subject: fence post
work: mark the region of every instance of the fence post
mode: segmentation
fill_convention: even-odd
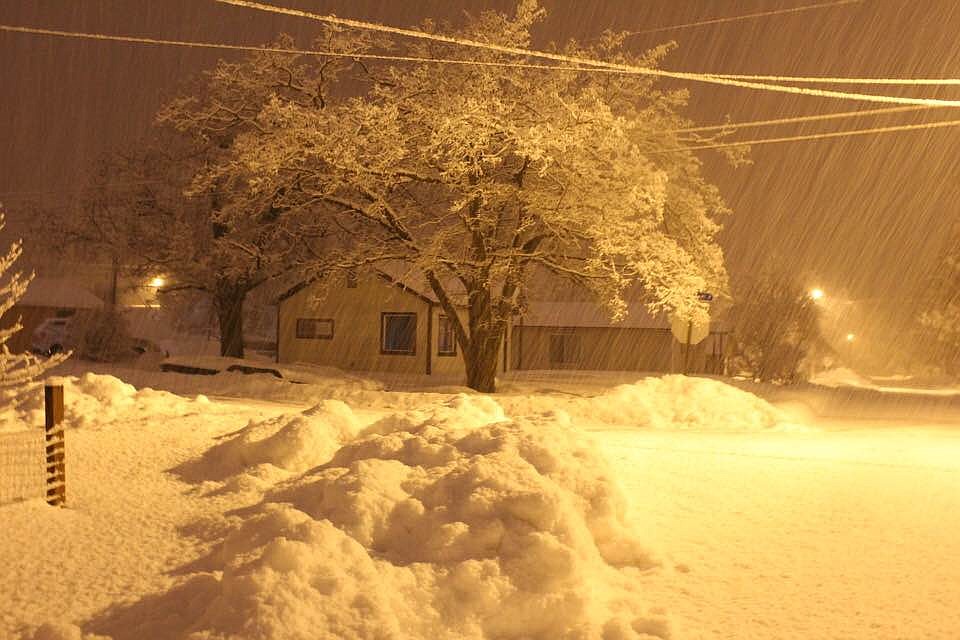
[[[66,499],[65,452],[65,436],[62,424],[64,413],[63,385],[49,385],[44,386],[45,428],[46,480],[46,500],[48,504],[55,506],[65,506]]]

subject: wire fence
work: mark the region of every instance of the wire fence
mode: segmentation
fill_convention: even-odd
[[[36,498],[46,498],[47,484],[45,444],[45,430],[39,427],[28,430],[0,434],[0,504]]]
[[[62,386],[48,385],[44,388],[45,400],[45,428],[27,428],[22,431],[0,432],[0,505],[12,502],[43,497],[50,505],[64,505],[66,500],[65,447],[65,436],[62,423],[64,414]]]

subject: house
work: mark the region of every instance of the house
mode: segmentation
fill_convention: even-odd
[[[103,301],[87,289],[80,281],[69,278],[43,277],[38,276],[31,281],[24,295],[3,318],[4,328],[19,317],[22,329],[8,340],[7,345],[12,352],[24,352],[30,350],[34,331],[45,319],[57,317],[72,318],[71,323],[80,326],[84,325],[94,311],[103,307]]]
[[[674,338],[668,318],[662,315],[652,316],[643,304],[636,302],[628,304],[627,314],[621,322],[613,322],[608,311],[595,302],[571,301],[566,302],[530,301],[526,311],[514,324],[512,332],[511,368],[517,370],[556,369],[663,372],[680,372],[721,374],[724,370],[727,330],[720,322],[711,323],[709,335],[701,342],[688,349]]]
[[[298,284],[281,295],[278,302],[277,323],[277,361],[282,363],[301,362],[335,367],[347,370],[460,378],[464,371],[462,355],[454,337],[453,328],[439,302],[422,280],[406,270],[395,269],[336,275]],[[462,320],[466,323],[466,309],[460,304]]]
[[[352,370],[399,374],[416,374],[463,379],[463,359],[444,311],[422,278],[409,271],[371,271],[351,276],[339,275],[298,284],[279,296],[277,319],[277,362],[285,363],[301,362]],[[687,350],[674,339],[667,318],[651,316],[640,302],[629,305],[627,317],[620,323],[611,322],[608,311],[594,302],[531,301],[508,329],[499,358],[498,370],[566,369],[677,372],[687,369],[690,373],[723,373],[726,329],[714,322],[706,339]],[[465,324],[466,308],[460,303],[461,317]]]

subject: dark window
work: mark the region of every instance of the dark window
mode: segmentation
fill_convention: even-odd
[[[452,356],[456,355],[456,341],[453,324],[450,319],[444,315],[440,315],[438,323],[438,355],[443,356]]]
[[[358,284],[358,278],[356,270],[350,269],[345,272],[345,282],[347,288],[356,288]]]
[[[554,334],[550,336],[549,349],[549,359],[551,364],[571,364],[580,360],[580,336],[572,333],[565,333],[563,334]]]
[[[416,351],[416,313],[381,313],[381,352],[385,354],[392,354],[413,355]]]
[[[333,339],[334,323],[333,319],[304,318],[298,318],[296,322],[296,337],[302,339]]]

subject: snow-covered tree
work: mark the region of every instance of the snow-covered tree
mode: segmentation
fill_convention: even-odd
[[[935,363],[955,375],[958,369],[957,361],[960,354],[960,249],[957,244],[960,239],[960,224],[957,224],[947,237],[924,296],[923,309],[919,317],[920,324],[925,330],[938,344],[940,348],[932,349]]]
[[[818,353],[822,356],[833,351],[823,340],[819,326],[820,312],[816,304],[800,281],[789,270],[768,266],[759,271],[755,276],[744,281],[734,283],[733,305],[729,311],[733,326],[734,352],[731,360],[734,367],[760,380],[793,383],[805,378],[804,364]]]
[[[12,271],[14,265],[22,253],[22,245],[20,241],[12,243],[6,253],[0,256],[0,319],[3,323],[0,327],[0,403],[5,407],[16,407],[25,399],[23,394],[32,388],[32,383],[47,370],[63,361],[68,355],[59,354],[48,359],[42,359],[29,353],[12,353],[7,344],[10,338],[22,329],[19,317],[13,320],[12,324],[7,324],[10,319],[4,317],[24,295],[33,277],[20,271]],[[0,207],[0,231],[4,230],[5,222],[2,207]]]
[[[325,207],[323,215],[352,236],[352,251],[343,252],[339,264],[353,266],[401,260],[423,274],[451,322],[465,360],[468,386],[485,392],[494,390],[497,356],[508,322],[522,310],[522,293],[534,268],[542,268],[593,292],[617,319],[625,312],[624,294],[633,284],[642,283],[649,309],[695,317],[707,313],[696,292],[726,287],[722,255],[715,238],[726,209],[716,189],[702,178],[698,161],[676,132],[688,123],[677,112],[686,102],[686,92],[660,89],[649,76],[530,69],[506,66],[406,64],[374,69],[371,90],[328,101],[324,109],[275,94],[256,117],[257,131],[239,134],[232,149],[236,159],[225,166],[225,173],[242,164],[258,193],[283,193]],[[544,15],[535,0],[522,0],[513,17],[487,11],[452,35],[517,47],[530,46],[530,29]],[[620,37],[608,36],[590,50],[571,43],[564,51],[651,68],[668,52],[668,45],[638,56],[623,50]],[[509,63],[517,58],[442,44],[408,45],[410,55]],[[458,300],[467,303],[466,323],[456,313]]]
[[[169,284],[160,291],[164,296],[192,290],[210,296],[219,323],[221,355],[243,357],[243,308],[249,293],[266,282],[304,268],[305,263],[316,268],[315,252],[329,232],[327,223],[315,216],[305,217],[305,210],[283,199],[283,189],[251,191],[248,187],[250,173],[242,166],[228,162],[234,141],[239,134],[257,135],[262,132],[255,118],[270,98],[280,97],[292,103],[322,107],[328,86],[342,70],[356,65],[334,55],[307,67],[293,54],[259,52],[235,62],[223,62],[188,85],[158,113],[160,127],[153,136],[130,150],[110,154],[98,165],[73,216],[57,225],[63,239],[108,253],[113,261],[148,278],[160,274]],[[326,34],[320,45],[327,50],[355,51],[365,40],[349,43],[334,30]],[[192,182],[208,165],[222,168],[218,175],[197,188]],[[283,37],[275,46],[290,48],[293,42]]]

